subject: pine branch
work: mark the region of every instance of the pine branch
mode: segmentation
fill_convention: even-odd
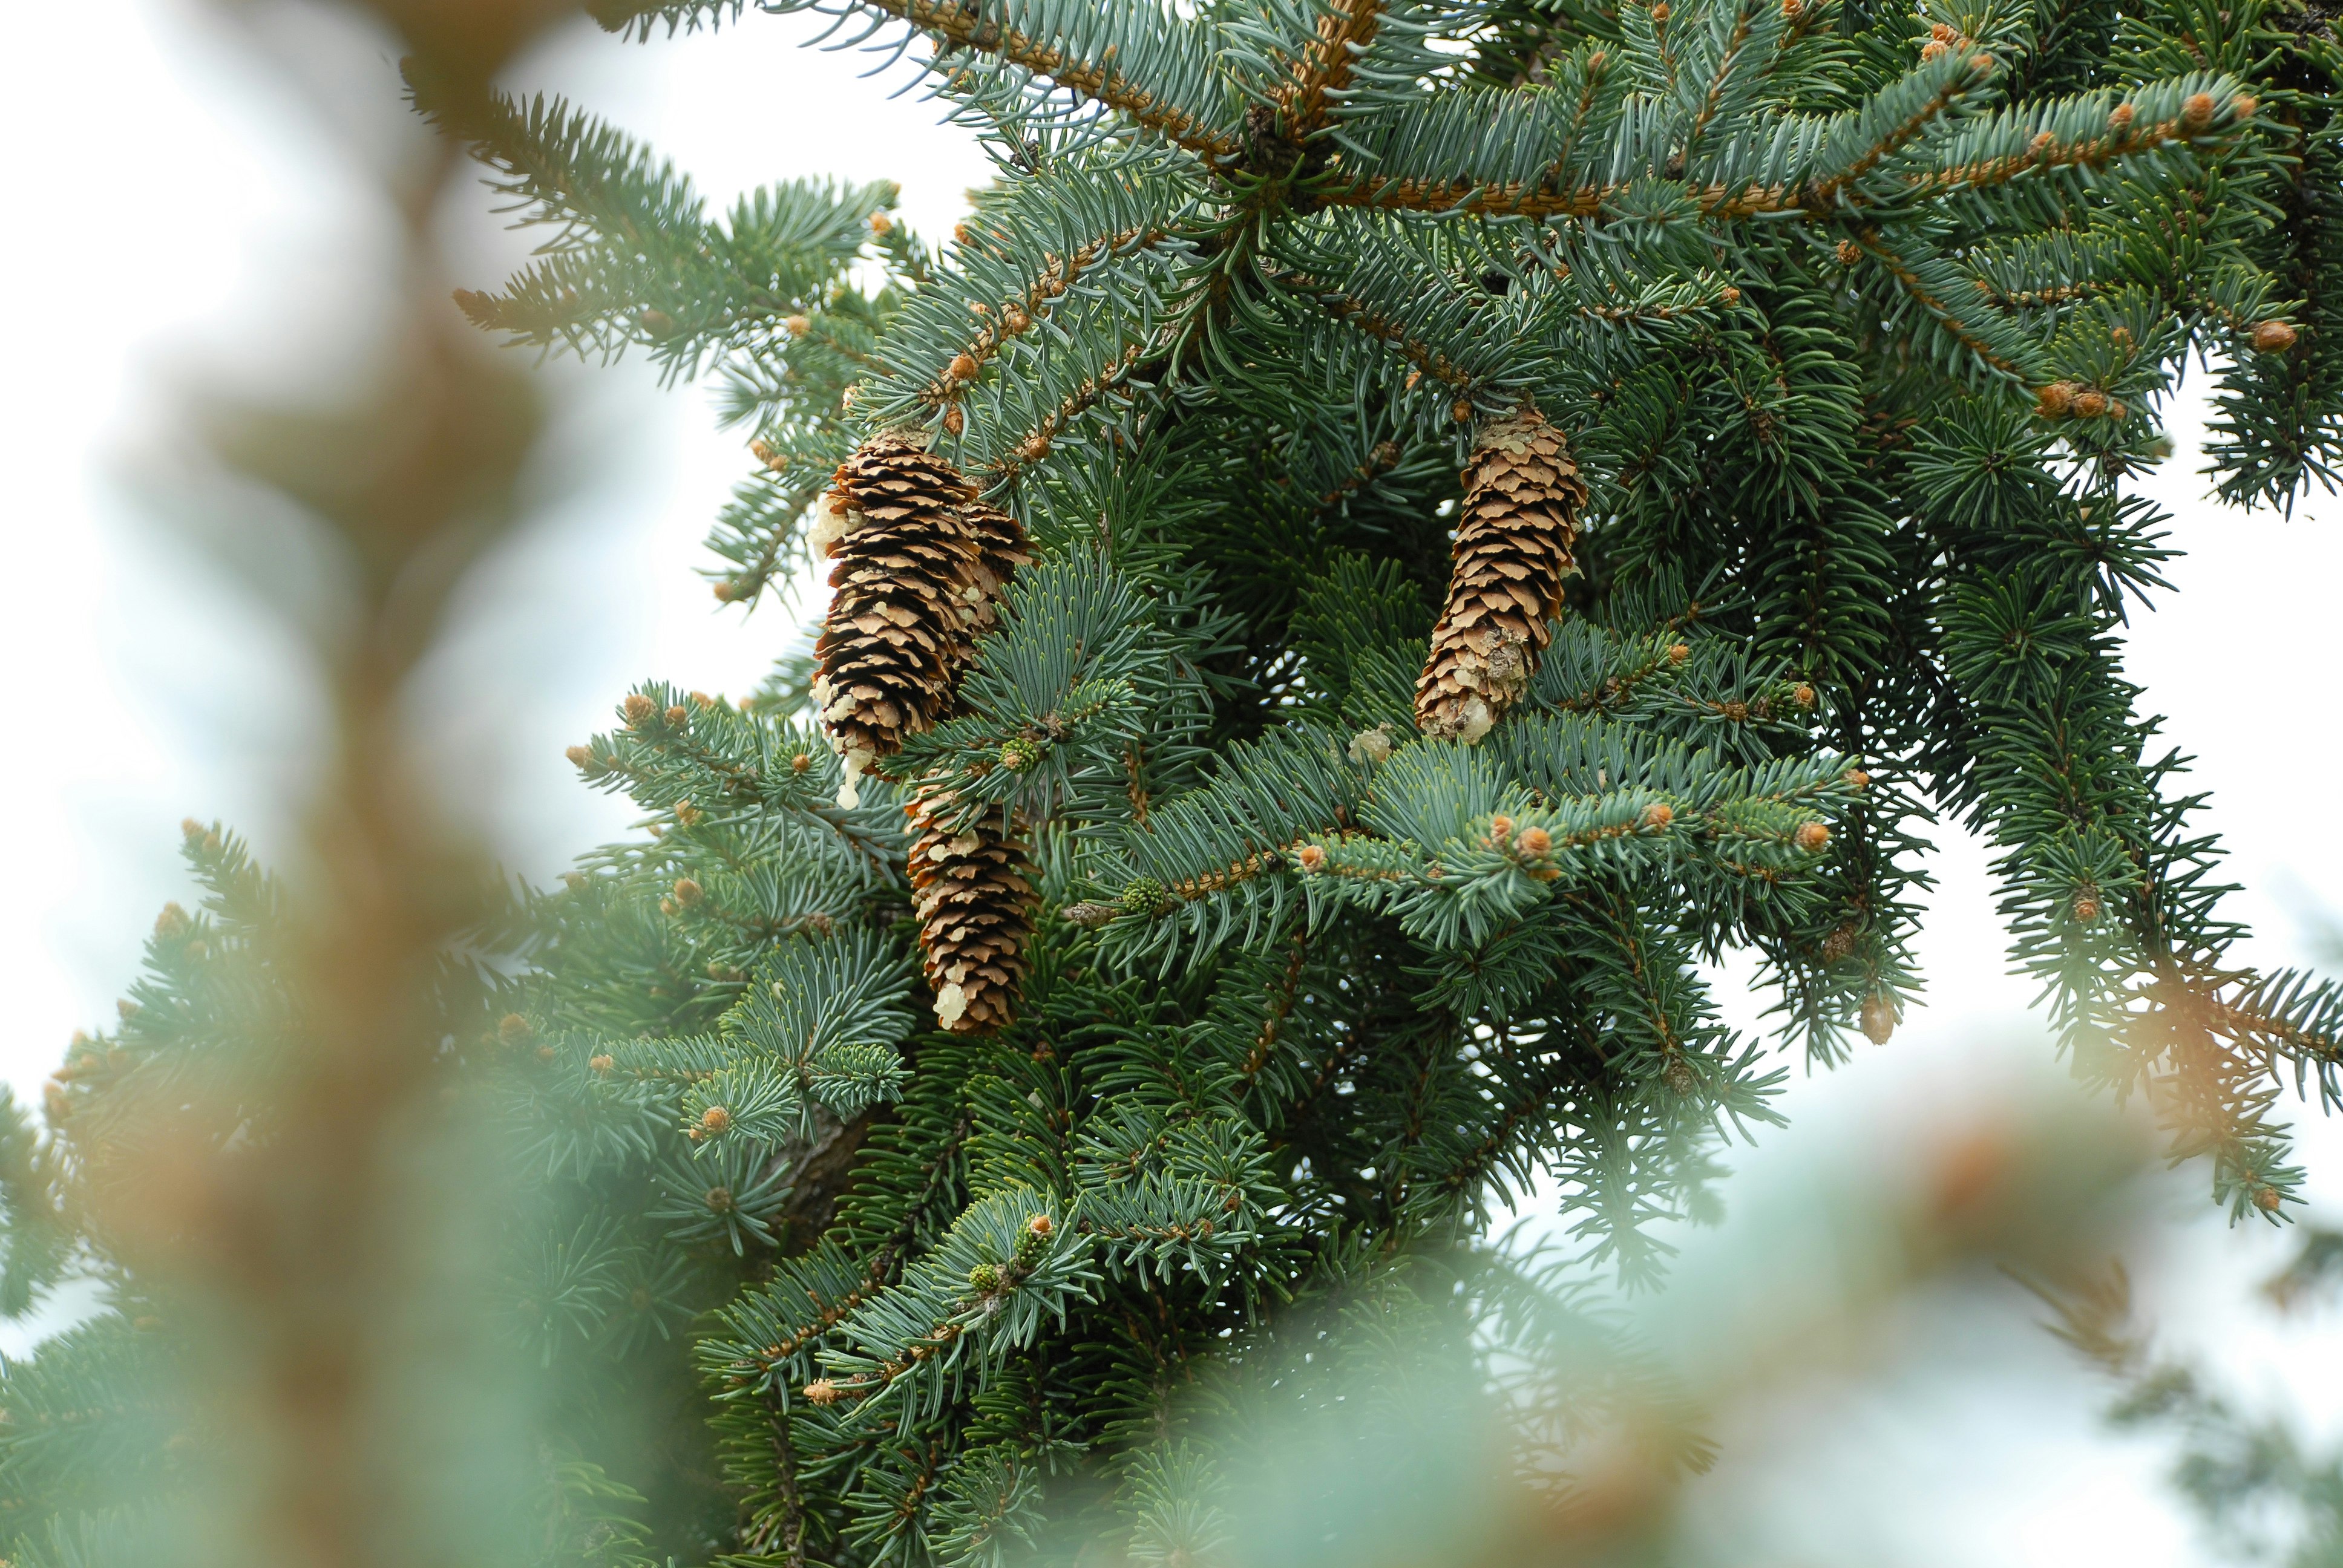
[[[656,681],[632,691],[618,710],[627,727],[570,749],[570,759],[587,781],[605,790],[624,789],[648,808],[712,818],[718,823],[753,817],[798,819],[832,836],[874,877],[898,880],[902,837],[893,802],[876,798],[851,809],[835,804],[843,776],[839,759],[825,740],[805,725],[778,722],[697,693],[687,696]]]
[[[1286,74],[1288,79],[1271,92],[1270,102],[1279,110],[1285,136],[1302,141],[1323,129],[1332,109],[1353,85],[1359,56],[1369,53],[1391,7],[1380,0],[1328,0],[1316,16],[1306,45],[1293,54]]]
[[[900,950],[870,931],[801,939],[775,945],[712,1038],[613,1041],[607,1048],[609,1072],[680,1084],[679,1125],[701,1155],[745,1140],[769,1145],[811,1138],[817,1103],[845,1121],[899,1092],[904,1070],[896,1048],[911,1026],[906,1002],[911,974]]]
[[[738,22],[749,0],[589,0],[585,9],[604,30],[647,42],[662,23],[669,37],[679,33],[694,33],[704,27],[711,31],[729,22]]]
[[[1226,92],[1213,58],[1211,29],[1150,3],[1102,10],[1081,0],[850,0],[850,8],[905,22],[938,43],[935,70],[950,87],[967,88],[970,66],[958,63],[960,51],[1038,76],[1081,104],[1098,106],[1208,159],[1233,159],[1241,151]],[[764,8],[783,14],[813,7],[822,0],[765,0]]]
[[[1554,178],[1482,178],[1470,174],[1377,172],[1329,186],[1316,196],[1327,206],[1544,219],[1595,216],[1633,193],[1643,179],[1679,179],[1684,198],[1704,218],[1716,222],[1792,215],[1835,223],[1871,210],[1902,212],[1916,201],[1950,193],[1987,192],[2028,176],[2091,176],[2132,161],[2167,156],[2171,149],[2219,142],[2248,116],[2253,101],[2237,83],[2218,77],[2188,77],[2140,88],[2125,99],[2103,94],[2005,113],[1956,134],[1937,130],[1973,105],[1996,67],[1948,53],[1884,91],[1864,107],[1819,122],[1781,118],[1764,137],[1733,145],[1708,180],[1689,180],[1664,162],[1634,176],[1567,186]]]
[[[709,223],[692,185],[623,133],[556,98],[521,103],[497,94],[471,99],[410,64],[409,92],[416,107],[496,171],[491,185],[508,199],[517,225],[551,227],[542,259],[510,280],[502,297],[461,291],[458,301],[474,324],[511,334],[515,341],[614,357],[631,345],[649,347],[671,377],[697,374],[709,355],[750,349],[774,336],[785,318],[813,309],[862,253],[874,217],[895,202],[891,184],[858,187],[809,180],[759,191],[740,199],[723,226]]]
[[[1104,337],[1117,347],[1152,339],[1156,320],[1177,312],[1201,216],[1193,180],[1176,158],[1120,159],[1112,179],[1101,179],[1082,159],[1069,159],[1040,177],[1023,180],[960,227],[948,270],[913,298],[888,340],[889,367],[857,396],[865,417],[884,423],[916,422],[956,438],[962,464],[976,467],[1014,453],[1036,423],[1031,412],[1068,396],[1085,373],[1096,377],[1103,357],[1094,346]]]
[[[827,1375],[803,1391],[817,1404],[850,1401],[854,1422],[867,1423],[892,1407],[899,1435],[907,1436],[956,1397],[967,1378],[981,1375],[1007,1352],[1031,1344],[1048,1316],[1061,1320],[1072,1301],[1086,1298],[1097,1273],[1088,1267],[1089,1245],[1050,1211],[1040,1193],[1014,1188],[970,1205],[933,1252],[910,1267],[900,1282],[861,1306],[842,1329],[849,1349],[827,1350],[820,1358]]]

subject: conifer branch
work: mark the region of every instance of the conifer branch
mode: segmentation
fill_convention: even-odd
[[[995,305],[971,301],[970,308],[982,325],[973,337],[965,340],[942,371],[920,394],[922,400],[940,407],[955,402],[1008,342],[1044,324],[1052,300],[1081,282],[1084,274],[1099,258],[1157,245],[1169,236],[1165,229],[1150,226],[1134,226],[1082,245],[1063,258],[1050,256],[1041,274],[1016,295]]]
[[[2070,172],[2088,175],[2177,146],[2220,140],[2249,116],[2253,100],[2233,83],[2162,85],[2113,104],[2103,95],[2039,111],[2009,111],[1979,127],[1947,138],[1916,167],[1902,156],[1969,99],[1990,67],[1968,67],[1973,76],[1940,71],[1926,97],[1890,125],[1867,126],[1856,110],[1834,122],[1863,135],[1857,144],[1843,147],[1825,136],[1803,177],[1684,182],[1684,195],[1704,218],[1721,222],[1792,216],[1832,223],[1875,208],[1899,212],[1910,203],[1956,192],[1987,191],[2026,175]],[[1465,176],[1373,174],[1347,180],[1331,180],[1314,197],[1328,206],[1498,217],[1583,218],[1601,215],[1636,187],[1633,178],[1567,186],[1547,179],[1486,180]]]
[[[990,56],[1044,79],[1081,99],[1097,104],[1188,150],[1215,160],[1233,159],[1242,149],[1221,115],[1202,102],[1196,78],[1210,79],[1200,55],[1209,47],[1200,28],[1152,5],[1117,9],[1112,25],[1101,27],[1097,15],[1077,11],[1081,0],[843,0],[843,4],[908,23],[941,44],[936,68],[950,84],[959,67],[947,64],[951,48]],[[1141,75],[1187,74],[1186,93],[1148,85],[1123,71],[1123,62],[1138,62]],[[812,8],[825,0],[769,0],[769,8],[779,11]]]
[[[1072,424],[1103,401],[1114,398],[1134,381],[1146,358],[1146,344],[1136,341],[1127,344],[1097,372],[1086,377],[991,462],[985,471],[995,485],[1012,484],[1025,469],[1046,459]]]
[[[863,250],[872,217],[895,202],[892,185],[857,187],[809,180],[758,192],[736,205],[726,226],[709,224],[691,184],[624,134],[557,99],[536,98],[525,106],[499,94],[470,98],[418,66],[410,67],[410,94],[416,106],[450,134],[464,138],[490,167],[519,225],[553,227],[543,259],[512,278],[502,297],[465,290],[457,302],[475,324],[531,344],[615,355],[629,346],[649,347],[675,375],[694,374],[712,348],[743,348],[786,317],[813,309]]]
[[[669,35],[699,31],[703,26],[712,30],[728,22],[738,22],[749,0],[588,0],[586,10],[604,30],[644,41],[650,39],[654,28],[663,23]]]
[[[1323,128],[1332,107],[1351,86],[1356,56],[1363,55],[1374,41],[1387,9],[1384,0],[1325,0],[1310,40],[1290,65],[1288,78],[1270,95],[1281,116],[1286,136],[1297,141],[1307,139]]]
[[[1387,319],[1365,302],[1331,290],[1322,290],[1312,279],[1298,277],[1292,280],[1326,315],[1393,348],[1421,375],[1427,375],[1469,399],[1476,383],[1472,374],[1454,365],[1432,346],[1410,336],[1403,327]]]
[[[1951,285],[1952,269],[1934,256],[1911,260],[1897,253],[1875,227],[1859,230],[1855,242],[1863,253],[1876,260],[1899,288],[1924,309],[1953,341],[1990,369],[2025,383],[2042,380],[2014,339],[1991,319],[1967,316],[1961,308]]]

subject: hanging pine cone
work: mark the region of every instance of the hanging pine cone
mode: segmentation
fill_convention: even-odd
[[[1467,485],[1455,546],[1449,595],[1416,693],[1417,727],[1427,736],[1476,743],[1524,689],[1550,637],[1549,622],[1560,608],[1563,578],[1577,571],[1572,557],[1578,515],[1587,495],[1561,433],[1531,410],[1484,428],[1463,477]]]
[[[919,918],[925,974],[935,992],[938,1023],[955,1033],[995,1030],[1011,1021],[1027,965],[1022,954],[1031,925],[1035,895],[1021,825],[1006,819],[1001,807],[986,807],[961,822],[950,790],[921,791],[906,808],[915,839],[910,857],[913,907]]]
[[[911,435],[890,432],[867,440],[840,468],[818,516],[811,538],[816,550],[837,562],[830,579],[835,593],[817,649],[819,667],[812,692],[847,769],[841,804],[853,803],[858,778],[900,749],[905,735],[927,729],[945,715],[970,645],[971,596],[985,599],[986,556],[963,512],[975,499],[975,487]],[[987,520],[985,539],[999,530]]]
[[[977,562],[976,579],[967,597],[970,612],[968,630],[970,639],[990,629],[996,620],[999,599],[1017,570],[1031,562],[1026,535],[1015,517],[980,499],[962,508],[961,518],[975,548]]]

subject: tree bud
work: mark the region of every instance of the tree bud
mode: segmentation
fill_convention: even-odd
[[[2252,347],[2258,352],[2269,354],[2283,353],[2292,348],[2298,340],[2298,330],[2288,322],[2274,318],[2258,323],[2254,328],[2251,337]]]

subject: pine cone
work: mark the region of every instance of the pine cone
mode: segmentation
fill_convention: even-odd
[[[968,628],[971,646],[974,638],[990,629],[997,617],[997,607],[1001,594],[1018,569],[1031,563],[1026,535],[1015,517],[980,499],[963,507],[960,518],[971,536],[977,556],[976,579],[967,603],[972,613]]]
[[[1023,951],[1031,926],[1035,896],[1021,825],[1005,819],[1001,807],[984,807],[963,823],[948,789],[920,793],[906,808],[915,839],[909,863],[926,975],[936,993],[936,1015],[941,1027],[957,1033],[988,1030],[1010,1024],[1027,967]]]
[[[949,464],[930,455],[916,437],[887,432],[866,442],[840,469],[813,529],[814,547],[837,562],[830,579],[835,594],[816,650],[819,665],[813,693],[847,767],[841,803],[851,804],[858,777],[900,749],[905,735],[927,729],[945,715],[970,645],[971,594],[983,594],[984,557],[962,510],[975,500],[975,487]]]
[[[1427,736],[1476,743],[1525,688],[1550,638],[1549,622],[1560,608],[1563,578],[1577,571],[1571,554],[1586,491],[1561,434],[1534,412],[1524,412],[1484,428],[1464,477],[1467,486],[1454,550],[1450,592],[1416,693],[1417,727]]]

